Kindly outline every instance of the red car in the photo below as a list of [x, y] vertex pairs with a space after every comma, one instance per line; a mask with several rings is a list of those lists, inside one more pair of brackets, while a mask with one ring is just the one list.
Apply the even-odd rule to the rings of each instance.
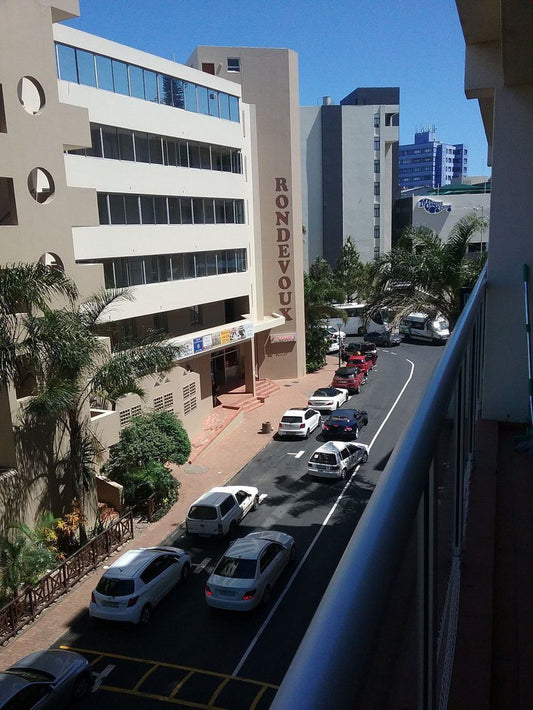
[[356, 367], [363, 371], [365, 375], [372, 369], [374, 364], [372, 354], [355, 354], [351, 355], [346, 364], [347, 367]]
[[358, 368], [353, 366], [345, 366], [337, 369], [331, 384], [331, 387], [347, 389], [349, 394], [360, 393], [360, 386], [366, 382], [366, 374]]

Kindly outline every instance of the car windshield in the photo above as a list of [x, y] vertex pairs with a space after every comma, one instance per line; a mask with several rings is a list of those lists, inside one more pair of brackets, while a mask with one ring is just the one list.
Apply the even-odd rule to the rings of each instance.
[[193, 505], [190, 509], [188, 515], [189, 518], [195, 520], [217, 520], [217, 512], [215, 506], [197, 505]]
[[257, 560], [253, 559], [241, 559], [228, 556], [223, 556], [215, 569], [214, 574], [224, 577], [242, 579], [251, 579], [255, 578], [255, 573], [257, 564]]
[[329, 423], [333, 422], [336, 423], [347, 423], [351, 421], [351, 418], [347, 415], [342, 416], [336, 415], [331, 415], [329, 419]]
[[284, 423], [299, 423], [303, 420], [301, 416], [290, 416], [286, 415], [288, 416], [283, 416], [281, 420], [283, 424]]
[[30, 682], [51, 682], [56, 679], [53, 675], [37, 669], [20, 668], [14, 667], [1, 672], [6, 674], [15, 675], [24, 679]]
[[315, 391], [312, 396], [315, 397], [332, 397], [339, 393], [339, 391], [334, 388], [326, 388], [324, 389], [320, 389]]
[[330, 465], [336, 465], [337, 462], [335, 454], [329, 453], [319, 452], [315, 452], [312, 456], [310, 460], [313, 463], [325, 464]]
[[447, 322], [445, 321], [435, 321], [433, 324], [437, 330], [447, 330], [448, 328], [449, 327]]
[[103, 576], [99, 581], [96, 588], [96, 591], [103, 595], [116, 597], [123, 596], [128, 596], [134, 592], [134, 581], [131, 579], [120, 579]]

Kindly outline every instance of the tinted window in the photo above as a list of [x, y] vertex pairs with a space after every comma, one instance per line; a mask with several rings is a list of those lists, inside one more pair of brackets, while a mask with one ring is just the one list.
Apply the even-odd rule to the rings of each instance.
[[223, 556], [215, 569], [214, 574], [225, 577], [241, 579], [253, 579], [255, 576], [257, 561], [255, 560], [233, 558], [228, 556]]
[[302, 416], [297, 416], [287, 415], [282, 417], [281, 421], [284, 423], [301, 423], [302, 421]]
[[188, 517], [195, 520], [217, 520], [217, 512], [215, 506], [197, 505], [190, 508], [189, 512]]
[[229, 496], [223, 500], [220, 506], [221, 515], [224, 516], [234, 507], [234, 502], [233, 497]]
[[104, 595], [111, 596], [128, 596], [134, 592], [134, 579], [118, 579], [104, 576], [99, 580], [96, 591]]
[[333, 466], [336, 465], [337, 461], [336, 455], [332, 453], [316, 452], [311, 457], [310, 461], [314, 463], [325, 464]]
[[356, 371], [355, 368], [340, 368], [336, 371], [335, 376], [344, 377], [354, 376]]

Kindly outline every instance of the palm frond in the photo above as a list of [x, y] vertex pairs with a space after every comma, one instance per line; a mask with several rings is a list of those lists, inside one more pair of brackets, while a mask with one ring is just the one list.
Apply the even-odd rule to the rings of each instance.
[[92, 330], [104, 314], [109, 315], [112, 311], [114, 306], [118, 305], [123, 301], [129, 301], [133, 300], [133, 296], [130, 290], [126, 289], [110, 289], [103, 290], [94, 294], [80, 305], [79, 310], [81, 319], [85, 326]]

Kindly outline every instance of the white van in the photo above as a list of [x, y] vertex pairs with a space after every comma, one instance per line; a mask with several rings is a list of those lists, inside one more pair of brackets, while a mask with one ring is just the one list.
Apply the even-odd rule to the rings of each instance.
[[400, 319], [399, 328], [399, 332], [403, 335], [405, 339], [419, 339], [436, 343], [445, 343], [450, 337], [449, 325], [445, 318], [439, 315], [434, 319], [424, 313], [412, 313]]

